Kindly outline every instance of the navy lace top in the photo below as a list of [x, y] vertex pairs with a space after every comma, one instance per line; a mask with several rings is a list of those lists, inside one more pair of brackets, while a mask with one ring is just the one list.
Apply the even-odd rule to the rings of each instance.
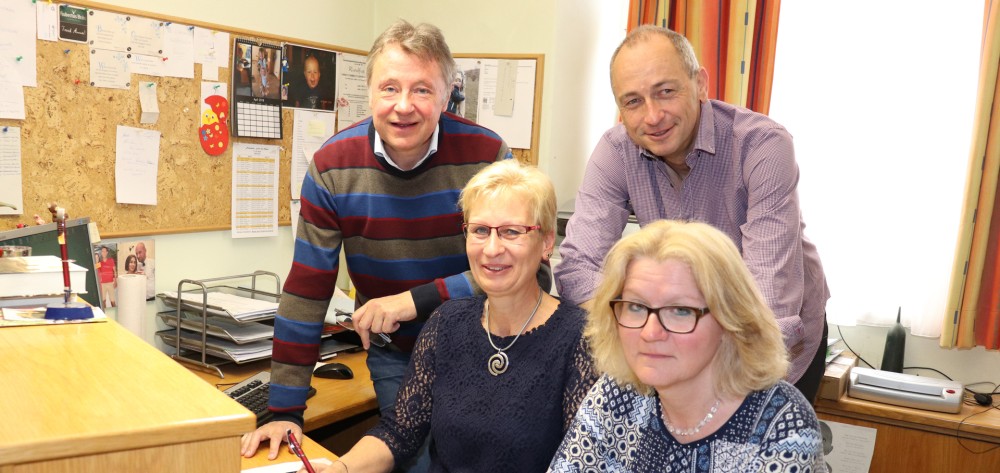
[[[582, 309], [563, 301], [544, 324], [525, 333], [506, 351], [510, 365], [505, 373], [493, 377], [488, 370], [488, 359], [497, 351], [491, 347], [481, 322], [485, 295], [449, 301], [438, 308], [422, 329], [397, 398], [395, 412], [385, 417], [368, 433], [386, 442], [398, 466], [414, 455], [427, 435], [431, 434], [431, 471], [507, 472], [516, 471], [544, 471], [563, 437], [581, 401], [596, 380], [586, 342], [582, 335], [586, 314]], [[492, 337], [497, 347], [507, 347], [515, 337]]]

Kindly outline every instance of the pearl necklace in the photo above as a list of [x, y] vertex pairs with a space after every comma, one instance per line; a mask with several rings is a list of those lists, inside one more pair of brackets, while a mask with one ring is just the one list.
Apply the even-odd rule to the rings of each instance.
[[509, 366], [509, 360], [505, 351], [511, 348], [518, 339], [533, 318], [541, 304], [543, 294], [540, 288], [538, 298], [536, 305], [531, 313], [512, 342], [502, 349], [496, 346], [493, 341], [490, 331], [489, 316], [489, 300], [487, 299], [484, 308], [488, 340], [493, 349], [497, 350], [497, 353], [490, 356], [488, 360], [488, 370], [494, 377], [504, 373]]
[[679, 436], [690, 436], [698, 434], [703, 427], [713, 418], [719, 407], [722, 399], [717, 398], [715, 402], [706, 415], [694, 428], [688, 429], [678, 429], [671, 424], [667, 415], [661, 403], [661, 409], [662, 419], [666, 428], [671, 434]]

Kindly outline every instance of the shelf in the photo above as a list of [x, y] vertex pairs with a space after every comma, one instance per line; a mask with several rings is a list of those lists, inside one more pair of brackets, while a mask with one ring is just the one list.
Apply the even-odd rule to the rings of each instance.
[[[205, 279], [184, 279], [179, 282], [176, 293], [162, 293], [157, 296], [167, 305], [175, 309], [173, 317], [169, 317], [170, 321], [182, 320], [180, 324], [174, 323], [174, 329], [156, 333], [176, 351], [171, 357], [179, 362], [224, 378], [224, 374], [217, 366], [233, 361], [241, 363], [270, 357], [270, 350], [265, 356], [235, 355], [240, 346], [229, 336], [218, 337], [220, 321], [224, 321], [232, 328], [246, 323], [274, 319], [281, 294], [258, 289], [258, 279], [273, 279], [275, 291], [281, 291], [280, 277], [272, 272], [256, 271], [252, 273]], [[235, 284], [241, 281], [249, 281], [251, 287], [245, 287]], [[249, 345], [260, 344], [263, 340], [249, 342]], [[270, 336], [267, 343], [270, 348]]]

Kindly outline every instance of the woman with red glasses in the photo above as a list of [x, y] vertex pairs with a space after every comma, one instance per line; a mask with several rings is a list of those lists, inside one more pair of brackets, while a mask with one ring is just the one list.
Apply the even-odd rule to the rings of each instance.
[[447, 301], [432, 314], [420, 334], [392, 411], [348, 452], [324, 472], [388, 472], [396, 465], [405, 464], [430, 435], [430, 471], [521, 472], [542, 472], [549, 463], [585, 394], [596, 379], [582, 330], [586, 316], [584, 310], [553, 297], [540, 287], [537, 276], [541, 263], [551, 257], [555, 241], [556, 201], [553, 185], [541, 171], [509, 159], [489, 165], [471, 179], [461, 193], [460, 202], [465, 222], [463, 229], [471, 274], [484, 295]]

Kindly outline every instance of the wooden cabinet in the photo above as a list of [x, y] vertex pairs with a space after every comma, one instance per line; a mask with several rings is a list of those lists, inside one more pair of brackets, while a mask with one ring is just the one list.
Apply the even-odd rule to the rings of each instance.
[[870, 472], [995, 472], [1000, 471], [1000, 412], [995, 408], [965, 405], [959, 414], [949, 414], [894, 406], [856, 399], [844, 395], [836, 401], [821, 399], [816, 402], [816, 412], [820, 419], [876, 429], [877, 433]]
[[141, 471], [146, 472], [170, 472], [185, 471], [240, 472], [240, 435], [255, 429], [255, 417], [233, 400], [115, 322], [105, 322], [0, 328], [0, 392], [4, 393], [5, 420], [0, 423], [0, 473]]

